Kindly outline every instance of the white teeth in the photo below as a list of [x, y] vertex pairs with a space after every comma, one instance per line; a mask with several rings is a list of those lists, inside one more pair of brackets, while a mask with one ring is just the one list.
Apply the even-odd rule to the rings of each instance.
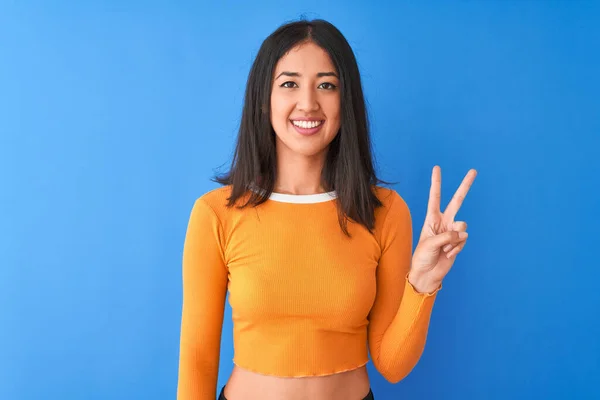
[[296, 126], [306, 129], [310, 128], [314, 128], [322, 124], [323, 121], [292, 121], [292, 123]]

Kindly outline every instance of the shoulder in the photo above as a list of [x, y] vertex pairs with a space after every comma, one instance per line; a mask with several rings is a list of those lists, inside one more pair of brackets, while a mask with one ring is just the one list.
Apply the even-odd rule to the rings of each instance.
[[374, 193], [383, 205], [375, 210], [375, 224], [378, 235], [382, 235], [382, 239], [389, 236], [394, 232], [400, 230], [408, 230], [412, 229], [412, 219], [410, 210], [408, 205], [404, 198], [395, 190], [391, 188], [379, 186], [374, 186]]
[[210, 207], [213, 211], [219, 215], [226, 213], [228, 209], [227, 204], [233, 188], [232, 185], [224, 185], [205, 192], [196, 199], [196, 203], [202, 203], [205, 205]]
[[404, 198], [394, 189], [386, 187], [373, 185], [373, 189], [374, 193], [382, 204], [381, 210], [385, 215], [391, 210], [402, 213], [410, 212], [408, 205]]
[[207, 204], [213, 208], [218, 208], [226, 203], [229, 196], [230, 196], [232, 188], [231, 185], [227, 185], [215, 188], [208, 191], [199, 196], [196, 201], [201, 201]]

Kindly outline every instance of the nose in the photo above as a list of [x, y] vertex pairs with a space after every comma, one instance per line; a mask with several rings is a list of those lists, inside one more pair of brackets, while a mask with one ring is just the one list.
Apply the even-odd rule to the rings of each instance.
[[305, 88], [300, 91], [298, 100], [297, 105], [298, 110], [307, 113], [315, 111], [319, 109], [319, 105], [318, 101], [317, 94], [312, 88]]

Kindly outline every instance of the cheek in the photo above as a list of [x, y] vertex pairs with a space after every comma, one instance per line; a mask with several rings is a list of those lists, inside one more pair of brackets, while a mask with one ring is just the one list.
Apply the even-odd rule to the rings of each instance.
[[290, 101], [283, 96], [279, 96], [274, 93], [271, 97], [271, 118], [274, 124], [280, 124], [283, 120], [287, 121], [291, 112], [292, 106]]
[[324, 111], [330, 121], [338, 125], [341, 117], [341, 112], [339, 96], [337, 96], [326, 100], [323, 104]]

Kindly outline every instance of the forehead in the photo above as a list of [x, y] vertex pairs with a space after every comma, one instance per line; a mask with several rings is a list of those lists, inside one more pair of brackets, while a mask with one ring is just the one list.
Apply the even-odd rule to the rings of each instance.
[[317, 73], [318, 72], [337, 72], [327, 52], [323, 49], [312, 42], [308, 42], [294, 47], [279, 60], [276, 66], [276, 72], [286, 71], [295, 72]]

